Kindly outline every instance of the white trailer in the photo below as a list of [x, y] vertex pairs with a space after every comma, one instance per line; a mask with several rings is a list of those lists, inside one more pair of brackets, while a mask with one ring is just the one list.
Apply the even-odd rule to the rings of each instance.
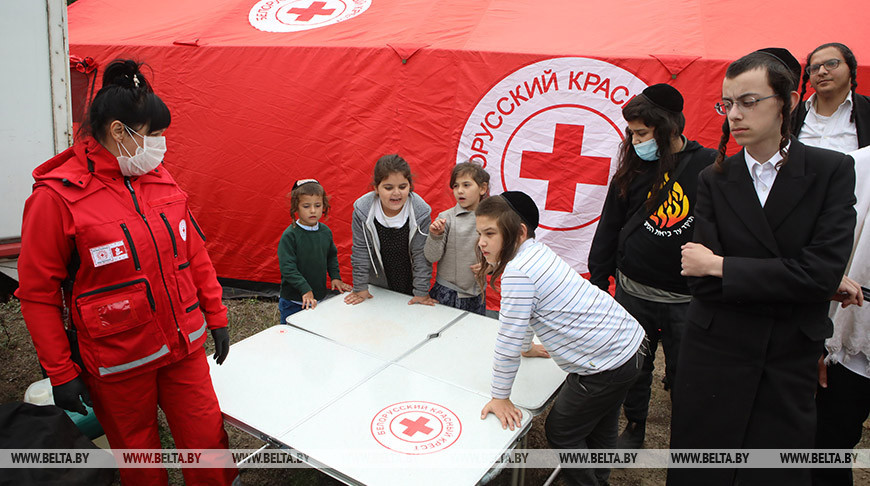
[[31, 192], [32, 182], [31, 172], [39, 164], [69, 147], [72, 142], [72, 131], [68, 35], [67, 26], [67, 5], [65, 0], [1, 0], [0, 5], [0, 57], [4, 64], [0, 78], [0, 272], [17, 280], [17, 257], [20, 244], [22, 214], [25, 200]]

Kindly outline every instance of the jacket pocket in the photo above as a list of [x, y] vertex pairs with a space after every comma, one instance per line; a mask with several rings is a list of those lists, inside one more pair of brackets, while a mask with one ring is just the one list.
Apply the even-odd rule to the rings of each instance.
[[173, 257], [182, 261], [188, 260], [188, 247], [187, 243], [189, 236], [188, 232], [187, 209], [186, 198], [182, 193], [148, 202], [150, 206], [160, 218], [160, 224], [166, 232], [166, 239], [162, 238], [158, 238], [161, 244], [170, 244], [173, 252]]
[[198, 344], [197, 341], [205, 335], [206, 325], [201, 311], [197, 293], [197, 288], [194, 282], [192, 272], [189, 261], [178, 265], [175, 276], [181, 308], [181, 315], [177, 316], [181, 332], [188, 344], [194, 346]]
[[195, 302], [197, 301], [197, 289], [193, 279], [192, 271], [190, 268], [190, 262], [185, 262], [177, 266], [175, 276], [180, 302], [183, 308], [187, 308]]
[[140, 262], [136, 248], [131, 235], [128, 228], [125, 223], [121, 223], [120, 226], [130, 247], [130, 253], [134, 262], [134, 266], [137, 271], [141, 270]]
[[95, 338], [111, 335], [143, 324], [153, 319], [156, 306], [148, 281], [144, 278], [99, 288], [80, 294], [76, 299], [76, 304], [82, 321], [86, 326], [88, 334]]
[[161, 212], [160, 216], [166, 228], [171, 241], [174, 257], [178, 257], [178, 247], [174, 232], [170, 224], [168, 219], [165, 214]]
[[170, 353], [167, 343], [160, 330], [156, 328], [155, 319], [156, 305], [147, 279], [137, 279], [88, 291], [77, 296], [74, 303], [84, 328], [85, 339], [81, 350], [84, 361], [90, 372], [103, 377], [131, 370], [151, 363]]

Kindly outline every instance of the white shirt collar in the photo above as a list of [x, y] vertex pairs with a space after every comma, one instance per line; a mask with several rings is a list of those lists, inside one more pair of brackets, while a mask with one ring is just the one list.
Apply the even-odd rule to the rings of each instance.
[[[748, 151], [744, 149], [745, 161], [751, 177], [754, 188], [759, 199], [760, 205], [764, 206], [780, 169], [779, 163], [783, 158], [780, 151], [776, 151], [767, 161], [761, 163], [751, 156]], [[785, 148], [786, 153], [790, 146], [790, 142]]]
[[[749, 170], [751, 175], [753, 165], [761, 163], [762, 164], [772, 162], [777, 171], [780, 169], [775, 165], [784, 158], [779, 151], [776, 151], [771, 158], [764, 162], [760, 162], [751, 156], [751, 154], [744, 148], [745, 161]], [[790, 140], [784, 150], [787, 153], [790, 147]]]
[[[815, 105], [816, 93], [813, 93], [805, 102], [805, 107], [808, 112], [812, 112], [819, 116], [815, 109]], [[851, 110], [852, 100], [852, 92], [850, 91], [845, 100], [838, 106], [838, 110], [845, 106], [847, 109]]]
[[314, 231], [318, 231], [319, 227], [319, 222], [315, 223], [315, 225], [311, 226], [305, 225], [300, 222], [300, 220], [296, 221], [297, 226], [304, 230], [314, 232]]

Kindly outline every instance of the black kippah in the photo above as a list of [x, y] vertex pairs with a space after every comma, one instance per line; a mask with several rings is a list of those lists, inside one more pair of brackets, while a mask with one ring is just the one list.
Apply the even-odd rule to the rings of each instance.
[[667, 84], [660, 83], [648, 87], [642, 91], [642, 95], [654, 105], [660, 108], [675, 113], [682, 113], [684, 101], [682, 96], [677, 89]]
[[776, 59], [792, 72], [795, 79], [794, 78], [797, 87], [800, 81], [802, 72], [800, 63], [786, 48], [770, 47], [768, 48], [760, 49], [756, 52], [762, 53], [770, 56]]
[[501, 195], [512, 209], [519, 215], [529, 228], [529, 231], [533, 231], [538, 227], [539, 217], [539, 212], [537, 207], [531, 197], [524, 193], [519, 191], [504, 191]]

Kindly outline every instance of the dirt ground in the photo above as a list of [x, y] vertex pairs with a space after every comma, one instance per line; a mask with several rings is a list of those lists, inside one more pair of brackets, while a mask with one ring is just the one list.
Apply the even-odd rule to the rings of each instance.
[[[29, 384], [42, 378], [35, 351], [23, 322], [18, 303], [14, 299], [0, 305], [0, 403], [21, 400]], [[236, 342], [271, 326], [278, 321], [277, 303], [273, 302], [250, 300], [226, 300], [229, 311], [231, 342]], [[670, 398], [659, 384], [663, 371], [663, 357], [659, 349], [645, 443], [646, 448], [659, 449], [668, 448], [670, 413]], [[244, 469], [241, 476], [244, 484], [257, 486], [300, 485], [340, 485], [341, 483], [313, 469]], [[666, 471], [655, 469], [622, 469], [613, 471], [610, 482], [611, 486], [649, 486], [665, 484]], [[243, 432], [227, 426], [231, 449], [256, 449], [262, 446], [263, 442]], [[545, 413], [535, 418], [529, 436], [528, 448], [547, 448], [543, 428]], [[530, 469], [526, 471], [526, 485], [542, 485], [550, 475], [550, 470]], [[855, 469], [854, 484], [870, 484], [870, 470]], [[166, 448], [173, 447], [166, 420], [161, 416], [161, 437]], [[510, 484], [510, 470], [505, 470], [489, 484], [501, 486]], [[864, 449], [870, 447], [870, 421], [865, 424], [862, 440], [858, 447]], [[171, 484], [184, 484], [179, 469], [171, 469], [170, 474]], [[564, 484], [557, 478], [554, 485]]]

